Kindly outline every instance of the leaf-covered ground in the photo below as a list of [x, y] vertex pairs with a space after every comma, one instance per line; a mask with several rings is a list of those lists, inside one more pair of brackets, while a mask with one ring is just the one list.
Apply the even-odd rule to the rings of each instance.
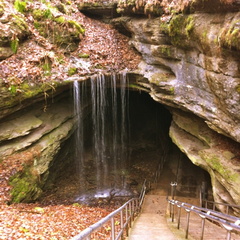
[[[128, 45], [129, 38], [120, 33], [110, 25], [97, 20], [91, 19], [80, 13], [77, 7], [77, 1], [62, 1], [58, 0], [50, 1], [28, 1], [23, 12], [18, 12], [13, 6], [14, 0], [8, 1], [3, 0], [4, 13], [1, 17], [3, 24], [0, 25], [6, 29], [1, 34], [7, 42], [16, 53], [9, 57], [0, 61], [0, 83], [4, 84], [8, 87], [13, 85], [17, 87], [24, 83], [33, 84], [37, 82], [59, 81], [63, 81], [74, 75], [76, 77], [88, 75], [104, 71], [119, 71], [124, 69], [133, 70], [137, 68], [140, 60], [140, 55]], [[66, 43], [64, 39], [56, 39], [60, 36], [63, 37], [71, 37], [72, 31], [77, 30], [73, 27], [68, 32], [69, 22], [76, 24], [84, 29], [84, 33], [80, 34], [78, 39], [74, 39], [74, 44], [79, 41], [77, 49], [68, 52]], [[22, 18], [28, 26], [23, 31], [24, 25], [23, 23], [20, 29], [16, 29], [16, 26], [11, 23], [11, 19], [15, 19]], [[76, 61], [82, 60], [85, 55], [85, 60], [89, 66], [87, 69]], [[64, 5], [65, 9], [63, 12], [58, 11], [59, 6]], [[60, 31], [57, 35], [53, 35], [54, 31]], [[43, 16], [39, 17], [39, 12], [43, 12]], [[16, 43], [13, 49], [12, 43]], [[63, 36], [68, 34], [70, 36]]]
[[44, 206], [37, 204], [15, 204], [10, 206], [0, 205], [0, 239], [15, 240], [25, 239], [54, 240], [69, 239], [85, 228], [101, 219], [103, 217], [107, 215], [111, 211], [102, 208], [82, 206], [78, 204], [62, 205], [52, 205]]

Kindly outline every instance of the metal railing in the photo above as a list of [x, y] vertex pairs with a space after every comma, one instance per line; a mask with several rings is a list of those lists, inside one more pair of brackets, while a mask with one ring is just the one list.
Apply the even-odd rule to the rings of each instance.
[[89, 227], [84, 230], [79, 234], [72, 238], [71, 240], [81, 240], [100, 239], [104, 239], [104, 238], [100, 236], [104, 234], [100, 230], [104, 228], [107, 224], [108, 231], [110, 232], [110, 238], [108, 239], [114, 240], [123, 239], [124, 235], [124, 232], [128, 237], [128, 232], [131, 227], [133, 222], [135, 218], [140, 212], [145, 196], [147, 186], [146, 185], [146, 180], [145, 180], [142, 186], [141, 192], [139, 198], [133, 198], [127, 202], [119, 208]]
[[222, 206], [226, 208], [226, 209], [225, 213], [228, 214], [229, 214], [229, 210], [232, 209], [233, 209], [233, 212], [236, 208], [239, 212], [238, 213], [240, 212], [240, 206], [238, 205], [223, 203], [206, 200], [201, 201], [203, 202], [203, 206], [206, 208], [210, 208], [214, 210], [218, 209]]
[[172, 199], [171, 200], [167, 198], [167, 199], [170, 204], [170, 217], [172, 218], [172, 222], [174, 222], [174, 206], [177, 206], [178, 209], [177, 214], [177, 226], [178, 230], [180, 228], [181, 210], [182, 209], [186, 210], [187, 216], [186, 222], [187, 220], [186, 228], [185, 237], [187, 240], [189, 231], [190, 213], [192, 212], [196, 214], [202, 219], [201, 230], [201, 235], [200, 239], [203, 240], [204, 234], [205, 220], [208, 219], [222, 226], [227, 231], [227, 235], [226, 239], [231, 240], [231, 232], [234, 230], [238, 232], [240, 232], [240, 218], [226, 214], [216, 211], [205, 208], [200, 207], [190, 204]]

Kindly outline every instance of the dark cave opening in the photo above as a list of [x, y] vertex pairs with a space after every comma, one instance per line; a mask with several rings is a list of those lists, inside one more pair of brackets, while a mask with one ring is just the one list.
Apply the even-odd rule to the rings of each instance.
[[[126, 92], [127, 103], [126, 108], [127, 110], [125, 122], [127, 131], [124, 148], [126, 160], [123, 164], [117, 164], [114, 169], [113, 157], [110, 154], [110, 150], [106, 151], [108, 166], [103, 188], [110, 189], [123, 189], [122, 194], [123, 197], [131, 197], [138, 194], [142, 183], [146, 177], [151, 182], [155, 182], [155, 173], [161, 157], [166, 149], [168, 149], [165, 166], [163, 172], [165, 171], [164, 188], [169, 191], [171, 181], [177, 181], [178, 183], [176, 194], [180, 196], [199, 197], [199, 191], [203, 182], [206, 182], [209, 190], [211, 190], [211, 183], [209, 174], [202, 169], [194, 165], [172, 142], [169, 136], [169, 129], [172, 119], [170, 111], [163, 105], [153, 100], [147, 92], [125, 90]], [[84, 163], [84, 170], [79, 170], [76, 166], [76, 160], [74, 156], [76, 135], [67, 140], [50, 169], [48, 185], [45, 186], [46, 191], [45, 198], [51, 193], [62, 199], [72, 199], [73, 202], [79, 201], [83, 201], [91, 204], [85, 195], [104, 197], [105, 193], [101, 191], [100, 194], [96, 194], [99, 190], [97, 174], [101, 174], [100, 178], [103, 178], [104, 169], [98, 170], [93, 155], [94, 149], [92, 137], [94, 130], [92, 126], [92, 116], [88, 108], [84, 123], [84, 140], [85, 144]], [[107, 117], [108, 123], [110, 122], [112, 107], [109, 103]], [[112, 135], [108, 133], [107, 145], [114, 143]], [[122, 117], [118, 117], [117, 124], [121, 125]], [[110, 129], [112, 128], [112, 124], [108, 124]], [[121, 90], [118, 89], [119, 96]], [[158, 181], [162, 182], [160, 177]], [[121, 101], [119, 97], [117, 101]], [[116, 160], [119, 161], [120, 157]], [[84, 197], [78, 197], [84, 195]]]

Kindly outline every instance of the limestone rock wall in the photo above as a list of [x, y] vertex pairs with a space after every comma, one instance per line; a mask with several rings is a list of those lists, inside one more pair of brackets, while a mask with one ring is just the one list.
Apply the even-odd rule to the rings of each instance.
[[112, 24], [120, 28], [124, 28], [132, 34], [131, 44], [142, 54], [143, 60], [139, 67], [139, 72], [144, 77], [136, 82], [138, 87], [147, 91], [157, 101], [169, 107], [173, 117], [170, 135], [176, 145], [191, 159], [193, 163], [207, 170], [211, 176], [214, 197], [216, 201], [240, 204], [239, 199], [240, 191], [239, 187], [240, 181], [239, 175], [240, 159], [240, 93], [239, 88], [240, 80], [239, 35], [240, 13], [236, 11], [209, 11], [196, 5], [195, 11], [183, 14], [182, 13], [165, 17], [140, 18], [126, 17], [115, 19]]
[[154, 99], [168, 105], [192, 112], [205, 120], [209, 127], [216, 131], [232, 138], [237, 141], [240, 141], [240, 108], [239, 104], [240, 99], [239, 86], [240, 80], [238, 51], [233, 49], [232, 51], [221, 46], [220, 40], [223, 32], [227, 26], [232, 25], [239, 19], [239, 14], [232, 13], [230, 14], [194, 14], [187, 16], [184, 15], [173, 17], [169, 24], [161, 22], [159, 18], [151, 19], [131, 19], [123, 24], [134, 34], [131, 42], [138, 51], [142, 53], [144, 60], [140, 66], [140, 71], [149, 82], [148, 86]]
[[8, 174], [10, 184], [12, 188], [10, 192], [11, 196], [9, 200], [15, 202], [27, 202], [35, 200], [41, 195], [43, 187], [48, 177], [49, 172], [49, 168], [56, 157], [62, 145], [73, 133], [75, 124], [72, 101], [68, 101], [67, 97], [53, 102], [42, 102], [36, 103], [29, 107], [10, 115], [1, 122], [0, 127], [0, 159], [3, 166], [8, 166], [8, 172], [12, 168], [9, 176]]

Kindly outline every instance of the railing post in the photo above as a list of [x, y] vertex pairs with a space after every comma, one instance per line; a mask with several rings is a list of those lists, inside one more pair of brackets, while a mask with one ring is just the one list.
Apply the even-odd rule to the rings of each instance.
[[129, 208], [129, 226], [131, 229], [132, 223], [132, 204], [130, 201]]
[[174, 205], [176, 204], [172, 203], [172, 222], [174, 222]]
[[221, 225], [227, 230], [227, 235], [226, 239], [229, 240], [231, 240], [231, 232], [233, 229], [233, 228], [224, 224]]
[[227, 232], [227, 240], [231, 240], [231, 231], [229, 229]]
[[170, 215], [170, 219], [172, 216], [172, 203], [171, 202], [167, 202], [171, 205], [169, 205]]
[[111, 218], [111, 240], [115, 240], [115, 227], [114, 218]]
[[205, 225], [205, 221], [206, 217], [200, 214], [198, 215], [200, 216], [202, 220], [201, 225], [201, 235], [200, 240], [203, 240], [204, 232]]
[[226, 215], [227, 214], [229, 214], [229, 206], [227, 205]]
[[127, 204], [125, 209], [126, 211], [125, 210], [126, 221], [127, 225], [126, 223], [126, 235], [128, 238], [128, 227], [129, 229], [128, 225], [127, 221], [128, 223], [128, 206]]
[[180, 228], [180, 224], [181, 210], [181, 206], [179, 205], [177, 205], [178, 209], [178, 222], [177, 226], [178, 230]]
[[135, 206], [134, 201], [132, 201], [132, 223], [134, 220]]
[[187, 222], [186, 231], [185, 238], [188, 239], [189, 227], [190, 214], [190, 210], [189, 209], [185, 209], [187, 213]]
[[170, 186], [171, 184], [171, 194], [172, 200], [174, 200], [175, 194], [177, 183], [175, 182], [171, 182]]
[[123, 210], [121, 210], [120, 213], [120, 224], [121, 230], [123, 230], [121, 237], [122, 240], [124, 239], [124, 235], [123, 237], [124, 233], [123, 227], [124, 225], [124, 221], [123, 214]]

